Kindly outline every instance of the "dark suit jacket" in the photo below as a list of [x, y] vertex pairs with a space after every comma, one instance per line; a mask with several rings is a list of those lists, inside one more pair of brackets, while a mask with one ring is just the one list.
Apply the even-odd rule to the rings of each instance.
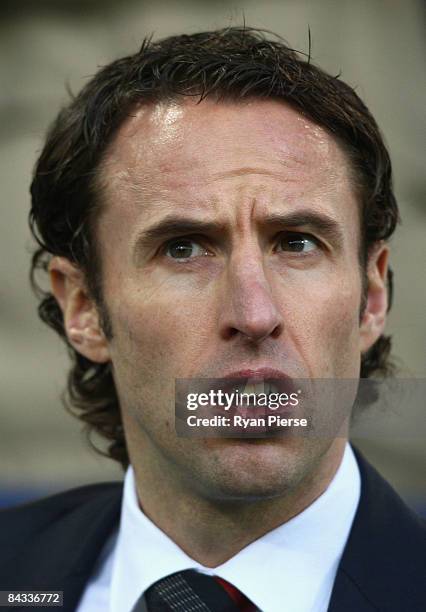
[[[0, 511], [0, 590], [62, 590], [64, 594], [64, 612], [71, 612], [75, 609], [103, 545], [108, 537], [118, 525], [122, 492], [120, 482], [83, 487], [17, 508]], [[338, 571], [328, 612], [426, 612], [426, 547], [425, 524], [402, 501], [383, 478], [357, 453], [362, 482], [361, 499]]]

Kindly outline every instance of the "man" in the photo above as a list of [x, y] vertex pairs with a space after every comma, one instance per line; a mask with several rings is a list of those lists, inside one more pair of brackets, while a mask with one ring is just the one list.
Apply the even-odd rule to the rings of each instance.
[[89, 486], [3, 513], [2, 590], [63, 590], [65, 610], [207, 610], [322, 611], [423, 610], [426, 602], [424, 587], [424, 530], [421, 523], [366, 461], [349, 447], [347, 418], [333, 435], [193, 437], [177, 436], [174, 421], [174, 385], [181, 379], [237, 379], [263, 386], [265, 380], [351, 380], [389, 372], [390, 339], [383, 336], [390, 288], [387, 239], [394, 229], [399, 215], [392, 190], [390, 162], [375, 121], [351, 88], [298, 56], [282, 42], [267, 41], [257, 30], [232, 29], [146, 42], [138, 53], [105, 66], [60, 114], [51, 129], [37, 165], [32, 186], [31, 224], [40, 246], [33, 259], [33, 269], [49, 270], [52, 292], [41, 295], [40, 314], [68, 343], [73, 363], [69, 381], [69, 398], [83, 422], [110, 440], [109, 455], [127, 468], [123, 498], [120, 484]]

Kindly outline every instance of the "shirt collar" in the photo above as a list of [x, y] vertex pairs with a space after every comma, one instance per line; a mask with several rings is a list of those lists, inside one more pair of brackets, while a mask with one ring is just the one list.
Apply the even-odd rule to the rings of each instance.
[[290, 520], [247, 546], [225, 563], [213, 569], [204, 567], [192, 559], [181, 549], [142, 512], [138, 504], [133, 469], [129, 467], [125, 478], [121, 517], [112, 572], [110, 607], [110, 612], [121, 612], [132, 608], [142, 593], [156, 581], [172, 573], [190, 568], [222, 577], [237, 587], [262, 610], [270, 612], [281, 611], [285, 602], [285, 608], [292, 611], [326, 610], [338, 565], [349, 534], [360, 496], [360, 477], [358, 467], [351, 448], [347, 443], [341, 464], [326, 491], [305, 510]]

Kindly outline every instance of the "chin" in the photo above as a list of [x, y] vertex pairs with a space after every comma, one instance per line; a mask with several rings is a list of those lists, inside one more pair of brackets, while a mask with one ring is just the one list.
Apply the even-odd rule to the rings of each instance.
[[307, 476], [313, 468], [316, 460], [312, 461], [312, 450], [303, 452], [300, 437], [297, 445], [285, 444], [282, 440], [250, 439], [230, 439], [221, 441], [220, 450], [216, 447], [210, 462], [202, 462], [204, 469], [200, 469], [198, 477], [207, 484], [208, 496], [215, 499], [234, 501], [243, 500], [248, 501], [272, 499], [284, 495], [293, 489]]

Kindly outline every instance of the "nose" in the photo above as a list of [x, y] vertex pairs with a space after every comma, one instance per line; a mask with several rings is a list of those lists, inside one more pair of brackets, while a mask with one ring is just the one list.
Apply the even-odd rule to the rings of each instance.
[[272, 289], [266, 277], [263, 263], [260, 253], [258, 257], [243, 257], [235, 258], [229, 262], [226, 281], [225, 296], [221, 304], [220, 331], [222, 339], [229, 339], [238, 335], [258, 344], [268, 338], [278, 338], [283, 331], [283, 322], [280, 310], [272, 293]]

